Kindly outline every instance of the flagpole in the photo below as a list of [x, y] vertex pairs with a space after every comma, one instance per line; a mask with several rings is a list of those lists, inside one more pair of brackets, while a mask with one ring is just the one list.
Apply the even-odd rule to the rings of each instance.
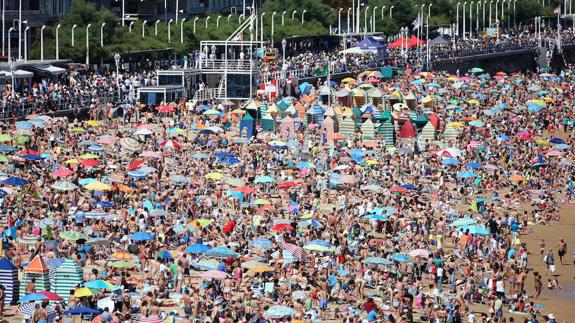
[[558, 7], [557, 18], [557, 49], [559, 54], [561, 51], [561, 33], [560, 35], [561, 29], [560, 20], [561, 10], [561, 6]]
[[327, 79], [328, 93], [329, 93], [328, 98], [328, 106], [331, 107], [331, 103], [332, 95], [331, 91], [330, 76], [330, 70], [331, 64], [329, 59], [328, 58], [327, 75]]

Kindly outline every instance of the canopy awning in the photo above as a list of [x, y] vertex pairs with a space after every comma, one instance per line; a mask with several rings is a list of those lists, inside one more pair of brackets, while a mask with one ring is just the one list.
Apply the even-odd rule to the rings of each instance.
[[52, 75], [58, 75], [66, 73], [66, 69], [58, 67], [51, 65], [37, 65], [39, 66], [34, 66], [32, 67], [40, 71], [51, 74]]
[[[19, 79], [26, 78], [30, 78], [34, 76], [34, 73], [28, 71], [22, 70], [15, 70], [14, 73], [14, 78]], [[10, 71], [0, 71], [0, 75], [3, 77], [8, 78], [12, 77], [12, 72]]]

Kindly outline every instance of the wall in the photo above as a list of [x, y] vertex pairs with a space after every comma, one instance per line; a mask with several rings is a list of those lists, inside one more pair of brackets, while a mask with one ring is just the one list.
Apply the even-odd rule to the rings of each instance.
[[435, 61], [433, 64], [435, 70], [439, 70], [446, 71], [450, 73], [455, 73], [458, 71], [462, 74], [475, 67], [483, 68], [488, 73], [493, 74], [502, 71], [507, 73], [530, 70], [535, 70], [537, 66], [535, 49], [526, 49], [511, 52], [495, 53], [466, 57], [455, 60], [445, 60]]

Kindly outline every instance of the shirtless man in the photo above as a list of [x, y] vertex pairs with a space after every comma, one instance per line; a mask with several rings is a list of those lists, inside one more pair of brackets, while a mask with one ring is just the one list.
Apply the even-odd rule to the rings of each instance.
[[35, 293], [36, 292], [35, 281], [36, 281], [35, 278], [32, 278], [30, 282], [27, 285], [25, 290], [25, 294]]
[[190, 319], [192, 314], [192, 301], [190, 297], [190, 293], [188, 289], [186, 289], [184, 295], [182, 296], [182, 300], [184, 312], [187, 318]]
[[563, 265], [563, 263], [564, 257], [567, 251], [567, 246], [563, 238], [561, 238], [559, 243], [558, 244], [558, 254], [560, 261], [561, 265]]
[[43, 302], [41, 306], [38, 310], [36, 314], [37, 320], [38, 323], [47, 323], [48, 321], [48, 315], [47, 308], [48, 302]]

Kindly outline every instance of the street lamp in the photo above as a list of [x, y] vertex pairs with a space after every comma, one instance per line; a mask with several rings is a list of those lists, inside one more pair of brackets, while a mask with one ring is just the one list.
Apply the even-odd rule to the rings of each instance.
[[459, 7], [461, 3], [462, 2], [457, 2], [456, 9], [456, 33], [459, 38]]
[[194, 21], [193, 22], [193, 32], [195, 36], [196, 33], [196, 23], [199, 18], [200, 17], [195, 17]]
[[129, 28], [129, 33], [133, 32], [132, 31], [132, 26], [133, 26], [135, 22], [133, 20], [131, 23], [130, 21]]
[[89, 29], [91, 26], [91, 24], [88, 24], [86, 27], [86, 65], [89, 66]]
[[285, 55], [287, 43], [286, 39], [282, 39], [281, 43], [282, 47], [282, 58], [283, 64], [285, 67], [285, 61], [286, 55]]
[[513, 23], [515, 29], [516, 27], [516, 1], [518, 0], [514, 0], [513, 3]]
[[121, 18], [121, 22], [122, 28], [125, 24], [125, 0], [120, 0], [122, 1], [121, 12], [122, 17]]
[[287, 12], [288, 11], [283, 11], [281, 15], [281, 23], [283, 27], [284, 25], [284, 17]]
[[472, 17], [473, 7], [474, 1], [471, 1], [469, 5], [469, 36], [470, 38], [474, 37], [472, 36], [473, 22]]
[[364, 12], [364, 34], [367, 34], [367, 26], [368, 14], [369, 6], [366, 6]]
[[219, 22], [222, 17], [223, 16], [219, 15], [218, 16], [216, 20], [216, 28], [219, 29]]
[[383, 21], [384, 17], [384, 13], [386, 6], [383, 6], [381, 10], [381, 18]]
[[59, 29], [61, 28], [61, 24], [58, 24], [55, 30], [55, 48], [56, 60], [59, 60]]
[[467, 2], [465, 2], [467, 1], [463, 2], [462, 13], [463, 22], [462, 23], [462, 36], [465, 41], [466, 37], [466, 18], [465, 9]]
[[[11, 73], [11, 85], [12, 89], [11, 93], [14, 98], [15, 94], [15, 72], [16, 68], [15, 63], [12, 59], [9, 66]], [[13, 28], [9, 28], [13, 30], [15, 29]], [[10, 50], [10, 47], [7, 48]], [[9, 41], [10, 43], [10, 38]], [[9, 31], [10, 33], [10, 30]]]
[[429, 23], [430, 13], [430, 9], [433, 4], [431, 2], [428, 6], [427, 24], [426, 31], [426, 44], [427, 56], [426, 54], [427, 60], [426, 58], [427, 64], [427, 68], [430, 69], [430, 65], [429, 67], [430, 61], [430, 54], [429, 35]]
[[75, 23], [72, 27], [71, 32], [71, 46], [74, 47], [74, 31], [76, 27], [77, 29], [77, 25]]
[[274, 40], [273, 35], [274, 37], [275, 21], [275, 15], [278, 13], [274, 11], [272, 14], [271, 21], [271, 43], [273, 47]]
[[266, 12], [262, 12], [260, 19], [261, 20], [260, 31], [260, 39], [262, 43], [264, 40], [264, 17], [266, 14]]
[[8, 58], [11, 62], [12, 61], [11, 52], [11, 32], [15, 30], [13, 27], [10, 27], [8, 31]]
[[293, 22], [296, 12], [297, 14], [297, 10], [294, 10], [292, 13], [291, 19]]
[[482, 3], [481, 1], [478, 1], [476, 7], [476, 32], [479, 36], [480, 35], [479, 26], [479, 8]]
[[352, 10], [352, 8], [348, 8], [347, 13], [347, 28], [346, 33], [350, 33], [350, 13]]
[[484, 28], [486, 24], [485, 14], [485, 10], [487, 2], [487, 0], [484, 0], [482, 4], [482, 28]]
[[308, 10], [303, 10], [301, 16], [301, 23], [304, 24], [304, 20], [305, 14], [307, 11]]
[[106, 24], [104, 21], [101, 25], [100, 32], [100, 44], [102, 48], [104, 45], [103, 34], [103, 30]]
[[344, 8], [339, 8], [338, 11], [338, 34], [341, 34], [341, 13], [343, 9]]
[[41, 49], [40, 54], [40, 60], [43, 61], [44, 61], [44, 38], [43, 34], [46, 27], [45, 25], [42, 25], [40, 32], [40, 45]]
[[186, 20], [186, 18], [182, 18], [180, 24], [180, 43], [183, 43], [184, 39], [184, 23]]
[[158, 34], [158, 25], [160, 22], [160, 20], [157, 20], [155, 23], [155, 36], [159, 35]]
[[119, 53], [115, 53], [114, 58], [116, 66], [116, 75], [118, 91], [118, 98], [121, 102], [121, 96], [120, 83], [119, 69], [120, 61], [121, 57]]
[[24, 30], [24, 61], [27, 61], [28, 56], [27, 43], [27, 34], [30, 28], [28, 25]]
[[171, 24], [173, 21], [173, 19], [170, 19], [168, 22], [168, 43], [171, 43]]
[[372, 18], [372, 33], [375, 33], [376, 15], [376, 11], [378, 7], [379, 6], [375, 6], [373, 9]]
[[497, 25], [499, 18], [498, 12], [498, 8], [499, 0], [496, 0], [495, 3], [495, 19]]
[[227, 23], [229, 24], [230, 23], [230, 19], [232, 16], [232, 14], [229, 14], [227, 18]]
[[145, 29], [147, 21], [148, 20], [144, 20], [142, 24], [142, 38], [145, 38]]
[[209, 20], [211, 17], [212, 16], [207, 16], [205, 20], [205, 29], [207, 30]]
[[493, 0], [491, 0], [489, 3], [489, 26], [491, 29], [492, 23], [492, 6]]
[[395, 6], [391, 6], [389, 11], [389, 15], [390, 19], [393, 19], [392, 15], [393, 11], [392, 11], [394, 7]]

